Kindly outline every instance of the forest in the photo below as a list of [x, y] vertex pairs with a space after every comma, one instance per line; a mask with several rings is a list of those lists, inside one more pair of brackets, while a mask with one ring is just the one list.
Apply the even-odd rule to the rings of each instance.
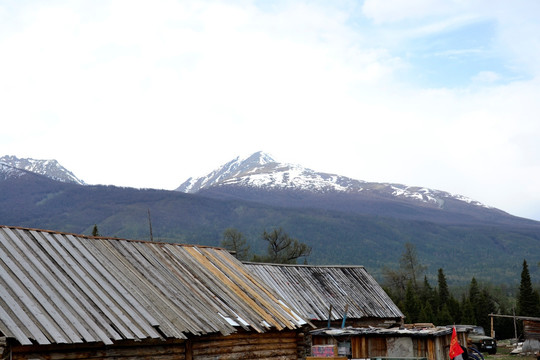
[[[383, 267], [383, 287], [405, 316], [405, 323], [430, 323], [441, 326], [462, 324], [482, 326], [489, 335], [491, 328], [491, 314], [504, 316], [493, 316], [493, 329], [497, 339], [521, 338], [522, 325], [506, 315], [533, 317], [540, 317], [540, 291], [533, 287], [527, 261], [523, 260], [519, 285], [498, 284], [480, 283], [473, 276], [468, 285], [455, 286], [451, 288], [448, 284], [443, 268], [438, 268], [436, 285], [431, 284], [426, 273], [427, 266], [420, 262], [414, 243], [405, 243], [403, 252], [399, 260], [399, 265], [396, 269]], [[241, 260], [277, 263], [295, 263], [302, 257], [306, 263], [311, 251], [309, 246], [291, 237], [280, 228], [269, 232], [264, 231], [261, 237], [268, 245], [267, 253], [262, 255], [251, 254], [249, 245], [244, 234], [233, 228], [229, 228], [224, 231], [221, 246], [230, 250]]]
[[[472, 278], [467, 274], [473, 274], [480, 283], [513, 284], [521, 264], [514, 260], [526, 258], [535, 264], [539, 262], [540, 227], [478, 225], [452, 225], [421, 221], [416, 221], [340, 211], [318, 209], [277, 207], [266, 204], [236, 200], [219, 200], [197, 195], [161, 190], [122, 188], [111, 186], [86, 186], [67, 184], [36, 176], [0, 182], [0, 224], [84, 234], [90, 234], [95, 223], [103, 236], [142, 240], [150, 240], [149, 217], [150, 211], [154, 241], [187, 243], [215, 246], [219, 244], [223, 230], [232, 226], [242, 232], [254, 253], [264, 255], [267, 243], [260, 240], [260, 233], [265, 229], [282, 228], [312, 248], [308, 261], [313, 264], [362, 265], [378, 280], [382, 278], [381, 270], [385, 265], [396, 266], [404, 243], [409, 241], [415, 245], [422, 260], [429, 270], [428, 279], [435, 283], [436, 269], [444, 267], [449, 285], [468, 284]], [[539, 276], [540, 269], [535, 266], [530, 269], [533, 276]]]
[[[540, 293], [538, 287], [533, 286], [527, 261], [523, 259], [521, 275], [517, 274], [515, 279], [522, 278], [513, 285], [480, 283], [473, 276], [468, 286], [459, 286], [449, 288], [443, 268], [439, 268], [437, 272], [437, 284], [433, 285], [428, 280], [426, 272], [426, 266], [419, 261], [414, 244], [406, 243], [402, 254], [399, 260], [399, 267], [395, 269], [385, 267], [383, 271], [384, 277], [383, 286], [385, 290], [406, 316], [405, 323], [432, 323], [440, 326], [457, 324], [478, 325], [483, 326], [487, 334], [491, 329], [491, 319], [490, 314], [523, 316], [530, 317], [540, 317]], [[515, 324], [513, 318], [493, 316], [493, 326], [496, 339], [522, 338], [522, 324], [518, 320]]]

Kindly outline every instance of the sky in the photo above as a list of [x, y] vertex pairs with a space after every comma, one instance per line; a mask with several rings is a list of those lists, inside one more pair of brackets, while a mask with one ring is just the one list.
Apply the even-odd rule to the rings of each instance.
[[333, 173], [367, 181], [388, 182], [427, 187], [460, 194], [518, 216], [540, 220], [540, 1], [493, 0], [237, 1], [176, 0], [122, 1], [3, 0], [0, 5], [0, 154], [37, 159], [55, 159], [86, 183], [173, 190], [191, 176], [201, 176], [235, 158], [263, 150], [281, 162], [299, 164], [317, 171]]

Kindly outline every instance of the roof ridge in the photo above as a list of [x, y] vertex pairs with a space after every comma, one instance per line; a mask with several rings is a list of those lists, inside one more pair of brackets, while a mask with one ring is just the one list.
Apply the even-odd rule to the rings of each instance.
[[242, 261], [243, 264], [262, 265], [274, 266], [287, 267], [309, 267], [314, 268], [312, 267], [325, 268], [366, 268], [362, 265], [327, 265], [315, 264], [317, 265], [311, 264], [290, 264], [272, 263], [256, 262], [246, 261]]
[[0, 225], [0, 228], [5, 228], [21, 230], [26, 231], [33, 231], [44, 232], [54, 234], [65, 235], [69, 235], [81, 238], [100, 240], [109, 240], [122, 241], [142, 243], [161, 244], [166, 245], [172, 245], [185, 247], [189, 247], [208, 248], [212, 249], [227, 250], [221, 247], [208, 245], [192, 244], [170, 242], [162, 241], [155, 241], [136, 239], [131, 239], [115, 237], [103, 236], [96, 236], [81, 234], [52, 230], [35, 228], [31, 228], [18, 226], [4, 225]]

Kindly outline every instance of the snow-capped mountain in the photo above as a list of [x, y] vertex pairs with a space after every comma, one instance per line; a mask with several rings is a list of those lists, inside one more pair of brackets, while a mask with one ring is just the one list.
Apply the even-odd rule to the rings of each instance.
[[25, 175], [27, 172], [23, 170], [18, 169], [5, 163], [0, 161], [0, 180], [6, 180], [12, 178], [19, 178]]
[[330, 193], [361, 194], [367, 196], [398, 199], [420, 203], [434, 207], [442, 208], [448, 200], [457, 201], [476, 206], [488, 208], [481, 203], [460, 195], [454, 195], [447, 192], [420, 187], [397, 184], [367, 182], [333, 174], [322, 173], [297, 165], [280, 163], [276, 161], [268, 154], [261, 152], [257, 152], [246, 158], [239, 157], [223, 165], [206, 176], [195, 178], [190, 178], [175, 190], [188, 193], [196, 193], [200, 191], [228, 187], [238, 187], [265, 190], [293, 190], [323, 194]]
[[55, 160], [40, 160], [29, 158], [18, 158], [15, 156], [9, 156], [7, 155], [0, 158], [0, 171], [7, 174], [20, 176], [25, 172], [17, 172], [16, 169], [23, 170], [45, 176], [54, 180], [69, 183], [73, 183], [81, 185], [85, 185], [85, 182], [78, 178], [70, 171], [65, 168]]

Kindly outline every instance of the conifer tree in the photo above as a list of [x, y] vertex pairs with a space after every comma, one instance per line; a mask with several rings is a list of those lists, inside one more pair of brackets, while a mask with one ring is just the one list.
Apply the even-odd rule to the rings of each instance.
[[468, 298], [464, 298], [463, 301], [461, 318], [460, 323], [467, 324], [475, 325], [476, 324], [476, 320], [473, 307], [470, 300]]
[[422, 308], [420, 312], [418, 322], [425, 323], [436, 323], [436, 318], [435, 320], [433, 309], [430, 303], [431, 302], [426, 302]]
[[453, 319], [448, 308], [448, 304], [444, 304], [439, 312], [437, 321], [437, 325], [443, 326], [453, 324]]
[[479, 295], [479, 300], [477, 304], [477, 309], [475, 309], [475, 314], [478, 325], [482, 326], [486, 330], [490, 328], [491, 322], [489, 314], [495, 312], [495, 303], [492, 296], [486, 288], [483, 288]]
[[439, 306], [441, 309], [443, 305], [448, 303], [450, 299], [450, 294], [444, 273], [442, 268], [439, 268], [438, 273], [438, 294]]
[[[477, 321], [483, 310], [481, 307], [480, 290], [477, 281], [475, 277], [473, 277], [470, 284], [469, 288], [469, 292], [468, 301], [470, 305], [473, 312], [473, 316], [474, 322], [468, 323], [466, 324], [473, 324], [471, 325], [477, 324]], [[463, 305], [468, 305], [467, 303]]]
[[97, 237], [101, 236], [100, 235], [98, 229], [97, 224], [95, 224], [92, 231], [92, 236]]
[[533, 290], [527, 263], [524, 259], [521, 275], [521, 280], [517, 302], [517, 315], [535, 317], [540, 316], [540, 297], [538, 293]]
[[408, 316], [407, 322], [412, 323], [418, 322], [419, 315], [421, 310], [420, 305], [419, 299], [416, 293], [412, 279], [407, 284], [405, 300], [405, 310]]
[[440, 316], [445, 319], [447, 318], [447, 314], [442, 314], [443, 310], [447, 312], [451, 322], [445, 323], [438, 323], [441, 325], [447, 325], [453, 323], [455, 319], [459, 319], [461, 313], [459, 303], [450, 293], [442, 267], [438, 271], [438, 308]]

